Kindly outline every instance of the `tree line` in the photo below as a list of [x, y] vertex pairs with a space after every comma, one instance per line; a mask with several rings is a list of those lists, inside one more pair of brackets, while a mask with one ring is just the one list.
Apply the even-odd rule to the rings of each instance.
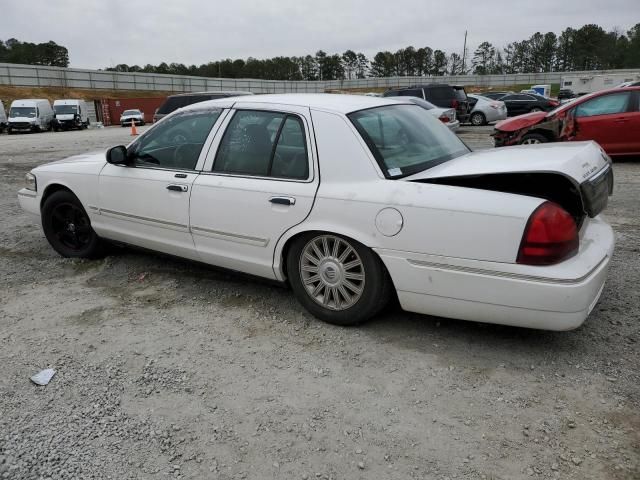
[[14, 38], [12, 38], [4, 42], [0, 39], [0, 63], [12, 63], [38, 65], [64, 67], [68, 67], [69, 63], [68, 49], [52, 41], [37, 44], [28, 42], [21, 42]]
[[[608, 31], [595, 24], [589, 24], [577, 29], [567, 28], [558, 35], [553, 32], [537, 32], [529, 38], [499, 47], [484, 41], [472, 52], [448, 52], [426, 46], [417, 48], [410, 46], [394, 51], [379, 51], [370, 59], [360, 52], [348, 50], [341, 54], [330, 54], [320, 50], [313, 55], [285, 57], [281, 56], [265, 59], [227, 59], [189, 66], [179, 63], [148, 64], [144, 66], [120, 64], [104, 70], [123, 72], [138, 72], [230, 78], [249, 78], [279, 80], [334, 80], [373, 77], [406, 76], [428, 76], [474, 74], [503, 74], [629, 68], [640, 68], [640, 22], [625, 33], [616, 29]], [[40, 44], [22, 43], [14, 39], [0, 43], [0, 62], [68, 66], [68, 49], [51, 42]]]
[[466, 55], [461, 52], [448, 53], [439, 49], [409, 46], [395, 51], [380, 51], [369, 60], [364, 54], [348, 50], [341, 54], [329, 54], [321, 50], [312, 55], [297, 57], [277, 57], [266, 59], [228, 59], [211, 62], [199, 66], [176, 63], [143, 66], [120, 64], [106, 70], [125, 72], [141, 72], [231, 78], [251, 78], [281, 80], [334, 80], [373, 77], [408, 76], [428, 76], [474, 74], [504, 74], [630, 68], [640, 68], [640, 22], [625, 33], [615, 30], [607, 31], [595, 24], [585, 25], [578, 29], [568, 28], [558, 35], [553, 32], [537, 32], [527, 39], [510, 43], [501, 48], [493, 45], [489, 42], [483, 42], [473, 51]]

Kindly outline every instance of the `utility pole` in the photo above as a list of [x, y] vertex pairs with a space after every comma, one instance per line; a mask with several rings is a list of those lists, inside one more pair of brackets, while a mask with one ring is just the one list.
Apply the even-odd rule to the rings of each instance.
[[462, 60], [462, 73], [463, 75], [466, 74], [465, 66], [466, 58], [466, 50], [467, 36], [467, 32], [465, 29], [464, 42]]

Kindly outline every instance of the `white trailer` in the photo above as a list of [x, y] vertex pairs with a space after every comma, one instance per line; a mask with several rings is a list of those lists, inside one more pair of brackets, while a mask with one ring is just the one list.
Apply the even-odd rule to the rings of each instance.
[[634, 73], [616, 74], [590, 74], [562, 76], [560, 88], [570, 90], [577, 95], [581, 95], [619, 86], [623, 82], [635, 81], [640, 80], [640, 71]]

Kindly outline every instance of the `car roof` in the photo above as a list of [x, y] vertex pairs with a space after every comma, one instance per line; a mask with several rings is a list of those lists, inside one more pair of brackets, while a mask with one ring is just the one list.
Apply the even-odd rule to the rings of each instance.
[[249, 95], [253, 95], [253, 92], [243, 91], [203, 91], [199, 92], [190, 92], [178, 94], [171, 95], [167, 98], [176, 97], [194, 96], [203, 95], [223, 95], [234, 96]]
[[275, 104], [305, 107], [312, 109], [330, 111], [345, 114], [360, 110], [388, 105], [408, 104], [397, 100], [396, 97], [391, 98], [375, 97], [360, 95], [336, 94], [293, 94], [269, 94], [235, 97], [205, 101], [183, 107], [181, 111], [224, 106], [248, 104], [262, 104], [266, 105]]

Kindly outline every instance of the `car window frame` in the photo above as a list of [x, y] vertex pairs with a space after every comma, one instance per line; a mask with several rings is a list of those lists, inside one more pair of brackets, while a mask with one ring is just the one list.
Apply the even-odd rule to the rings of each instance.
[[230, 109], [222, 107], [208, 107], [206, 108], [191, 109], [184, 111], [175, 111], [167, 115], [138, 137], [126, 146], [128, 152], [156, 129], [158, 125], [174, 117], [196, 112], [221, 111], [219, 116], [212, 126], [204, 142], [195, 165], [193, 169], [188, 169], [149, 164], [151, 165], [141, 165], [133, 163], [126, 165], [121, 165], [127, 168], [132, 168], [175, 172], [201, 173], [205, 163], [209, 150], [214, 139], [222, 124], [228, 116]]
[[[208, 148], [200, 174], [227, 177], [253, 179], [269, 181], [301, 183], [313, 183], [316, 179], [315, 152], [313, 145], [313, 130], [309, 119], [298, 111], [288, 109], [268, 108], [261, 108], [254, 106], [235, 105], [230, 108], [224, 120], [218, 127], [215, 137]], [[307, 157], [308, 170], [306, 179], [301, 179], [281, 177], [253, 175], [241, 173], [214, 171], [213, 170], [223, 139], [236, 113], [242, 111], [256, 111], [260, 112], [281, 114], [285, 117], [282, 123], [283, 127], [287, 116], [295, 116], [302, 124], [303, 130], [303, 134], [305, 141], [305, 153]]]

